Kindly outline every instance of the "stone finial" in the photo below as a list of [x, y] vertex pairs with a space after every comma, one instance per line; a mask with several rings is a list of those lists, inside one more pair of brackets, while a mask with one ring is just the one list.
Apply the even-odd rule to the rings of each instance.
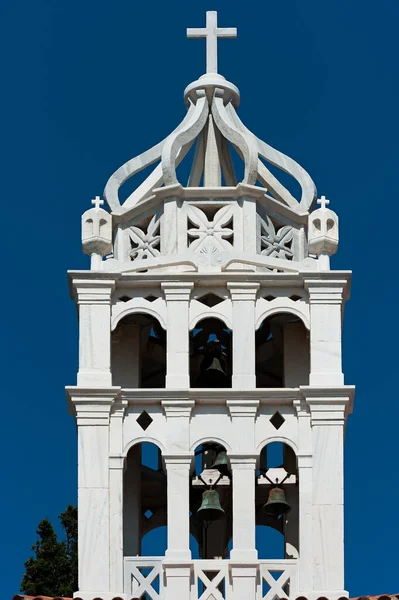
[[330, 202], [325, 196], [321, 196], [317, 201], [321, 208], [315, 210], [310, 214], [308, 223], [309, 227], [309, 251], [317, 255], [319, 259], [320, 270], [330, 270], [329, 257], [337, 251], [339, 239], [338, 228], [338, 217], [335, 212], [326, 207]]
[[102, 257], [112, 251], [112, 216], [100, 206], [105, 203], [98, 195], [91, 201], [94, 207], [86, 211], [82, 216], [82, 241], [83, 253], [91, 255], [91, 270], [101, 270]]

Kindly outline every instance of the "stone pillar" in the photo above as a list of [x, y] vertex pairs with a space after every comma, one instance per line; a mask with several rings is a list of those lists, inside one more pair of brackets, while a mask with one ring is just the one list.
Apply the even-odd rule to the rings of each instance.
[[342, 317], [343, 289], [347, 282], [343, 280], [320, 280], [306, 279], [305, 286], [309, 293], [310, 313], [310, 351], [311, 367], [309, 384], [313, 386], [334, 386], [343, 385], [341, 337]]
[[256, 458], [245, 456], [229, 454], [230, 461], [232, 472], [232, 510], [233, 532], [233, 546], [229, 556], [233, 562], [249, 561], [253, 561], [257, 560], [257, 551], [255, 547], [255, 478]]
[[110, 568], [109, 465], [109, 426], [111, 405], [120, 388], [111, 388], [95, 391], [89, 388], [68, 387], [67, 393], [76, 410], [78, 433], [78, 544], [79, 566], [79, 591], [75, 595], [86, 600], [97, 597], [102, 597], [110, 591]]
[[163, 563], [165, 575], [165, 600], [172, 600], [190, 598], [191, 584], [191, 573], [192, 567], [190, 545], [189, 502], [191, 454], [190, 455], [164, 456], [167, 474], [167, 494], [168, 546]]
[[73, 285], [76, 291], [79, 310], [79, 368], [77, 381], [79, 386], [92, 387], [107, 387], [112, 385], [110, 363], [111, 365], [111, 327], [110, 323], [111, 311], [111, 294], [115, 286], [115, 282], [111, 280], [103, 280], [73, 280]]
[[313, 543], [313, 591], [318, 596], [326, 596], [333, 599], [348, 595], [344, 588], [344, 549], [343, 496], [343, 445], [345, 417], [350, 407], [353, 388], [346, 386], [335, 389], [318, 389], [307, 387], [301, 388], [310, 408], [313, 444], [313, 525], [312, 529]]
[[299, 488], [299, 568], [298, 595], [303, 595], [308, 597], [313, 589], [313, 543], [312, 539], [313, 517], [313, 469], [312, 446], [312, 435], [310, 413], [309, 407], [303, 399], [296, 399], [294, 403], [298, 419], [298, 452], [297, 456]]
[[167, 351], [166, 358], [167, 362], [166, 371], [166, 388], [181, 389], [186, 389], [190, 387], [189, 361], [189, 305], [190, 297], [194, 284], [191, 282], [165, 282], [161, 284], [163, 289], [167, 306]]
[[256, 388], [255, 357], [255, 304], [257, 292], [259, 288], [259, 283], [241, 282], [226, 283], [231, 295], [233, 312], [233, 368], [232, 385], [233, 389], [239, 389], [246, 390]]
[[124, 591], [123, 573], [124, 567], [123, 538], [123, 481], [125, 460], [122, 454], [123, 450], [123, 420], [127, 404], [127, 401], [120, 401], [115, 403], [112, 409], [110, 421], [110, 445], [109, 468], [109, 486], [110, 552], [110, 592], [115, 596], [120, 596]]
[[255, 544], [255, 479], [256, 457], [229, 454], [232, 473], [232, 513], [233, 535], [233, 547], [230, 553], [230, 567], [234, 600], [241, 600], [245, 598], [255, 598], [258, 566], [257, 561], [258, 555]]
[[133, 557], [141, 554], [142, 519], [141, 510], [141, 446], [137, 444], [129, 450], [126, 460], [126, 469], [124, 479], [124, 519], [123, 523], [124, 531], [124, 555]]

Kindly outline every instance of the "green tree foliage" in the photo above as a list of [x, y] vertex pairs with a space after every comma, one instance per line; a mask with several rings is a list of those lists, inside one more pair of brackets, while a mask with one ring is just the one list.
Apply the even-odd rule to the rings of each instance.
[[78, 588], [77, 527], [77, 508], [70, 504], [65, 511], [59, 515], [64, 535], [63, 539], [59, 540], [49, 519], [44, 519], [39, 523], [37, 531], [38, 539], [32, 548], [34, 555], [25, 562], [25, 572], [21, 582], [21, 591], [27, 595], [61, 596], [71, 597]]

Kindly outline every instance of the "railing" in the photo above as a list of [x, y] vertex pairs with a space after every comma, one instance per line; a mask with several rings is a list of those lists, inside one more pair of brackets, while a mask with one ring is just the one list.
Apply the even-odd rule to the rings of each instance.
[[124, 591], [130, 598], [135, 597], [145, 600], [163, 600], [163, 581], [162, 562], [163, 558], [159, 557], [125, 557], [124, 562]]
[[[130, 597], [136, 597], [145, 600], [164, 600], [164, 588], [162, 562], [163, 557], [125, 557], [124, 562], [124, 592]], [[298, 560], [260, 560], [256, 562], [259, 568], [256, 583], [256, 600], [293, 599], [298, 595]], [[233, 585], [231, 575], [229, 571], [229, 560], [192, 560], [191, 596], [190, 600], [233, 600]]]
[[273, 600], [276, 598], [295, 598], [298, 594], [298, 560], [259, 560], [259, 580], [257, 586], [257, 593], [256, 600]]
[[193, 572], [194, 578], [193, 584], [191, 590], [191, 600], [229, 600], [232, 596], [232, 587], [229, 578], [228, 567], [229, 561], [225, 560], [194, 560], [193, 563], [194, 568]]

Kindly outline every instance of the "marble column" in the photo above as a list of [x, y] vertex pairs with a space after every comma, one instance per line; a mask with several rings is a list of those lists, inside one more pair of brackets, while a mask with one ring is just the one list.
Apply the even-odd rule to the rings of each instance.
[[164, 456], [167, 474], [167, 504], [168, 526], [168, 546], [163, 563], [165, 578], [165, 600], [176, 600], [176, 598], [190, 598], [191, 586], [191, 573], [192, 569], [190, 543], [189, 503], [191, 455], [182, 455], [178, 456]]
[[239, 389], [246, 390], [256, 388], [255, 357], [255, 304], [259, 283], [241, 282], [226, 283], [230, 292], [232, 301], [233, 317], [233, 368], [232, 385], [233, 389]]
[[186, 389], [190, 387], [189, 359], [189, 305], [190, 297], [194, 284], [191, 282], [165, 282], [161, 284], [164, 292], [167, 308], [167, 347], [166, 388], [181, 389]]
[[294, 403], [298, 419], [298, 450], [297, 457], [299, 489], [299, 575], [298, 586], [299, 590], [298, 594], [308, 597], [313, 589], [313, 538], [312, 534], [313, 524], [313, 467], [312, 444], [312, 432], [311, 425], [310, 410], [304, 399], [298, 398]]
[[343, 292], [347, 280], [335, 280], [305, 279], [305, 287], [309, 292], [310, 315], [310, 361], [311, 365], [309, 384], [315, 386], [334, 386], [343, 385], [344, 381], [342, 370], [342, 349], [341, 339]]
[[76, 291], [79, 310], [79, 368], [77, 380], [78, 385], [89, 387], [103, 387], [112, 385], [111, 374], [111, 327], [110, 323], [111, 311], [111, 295], [116, 283], [111, 280], [73, 280], [73, 286]]
[[123, 484], [125, 460], [123, 453], [123, 421], [127, 405], [126, 401], [117, 400], [112, 408], [110, 420], [109, 481], [109, 514], [110, 524], [109, 528], [110, 548], [110, 592], [116, 596], [121, 595], [124, 591], [123, 573], [124, 563], [123, 517], [124, 513], [123, 506]]
[[241, 600], [245, 598], [255, 598], [258, 569], [257, 559], [258, 555], [255, 544], [255, 479], [256, 457], [229, 454], [232, 473], [232, 511], [233, 533], [233, 545], [230, 555], [230, 570], [234, 600]]
[[109, 430], [110, 412], [113, 401], [120, 388], [111, 388], [99, 390], [96, 394], [93, 389], [87, 388], [68, 387], [67, 393], [76, 410], [78, 433], [78, 545], [79, 567], [79, 591], [78, 596], [87, 599], [110, 591], [110, 561], [109, 470]]
[[310, 409], [311, 416], [313, 451], [313, 518], [312, 530], [313, 552], [313, 588], [314, 592], [332, 599], [348, 595], [344, 588], [344, 569], [343, 474], [343, 445], [345, 418], [351, 403], [351, 395], [354, 389], [349, 386], [334, 389], [308, 388], [304, 386], [302, 390]]

